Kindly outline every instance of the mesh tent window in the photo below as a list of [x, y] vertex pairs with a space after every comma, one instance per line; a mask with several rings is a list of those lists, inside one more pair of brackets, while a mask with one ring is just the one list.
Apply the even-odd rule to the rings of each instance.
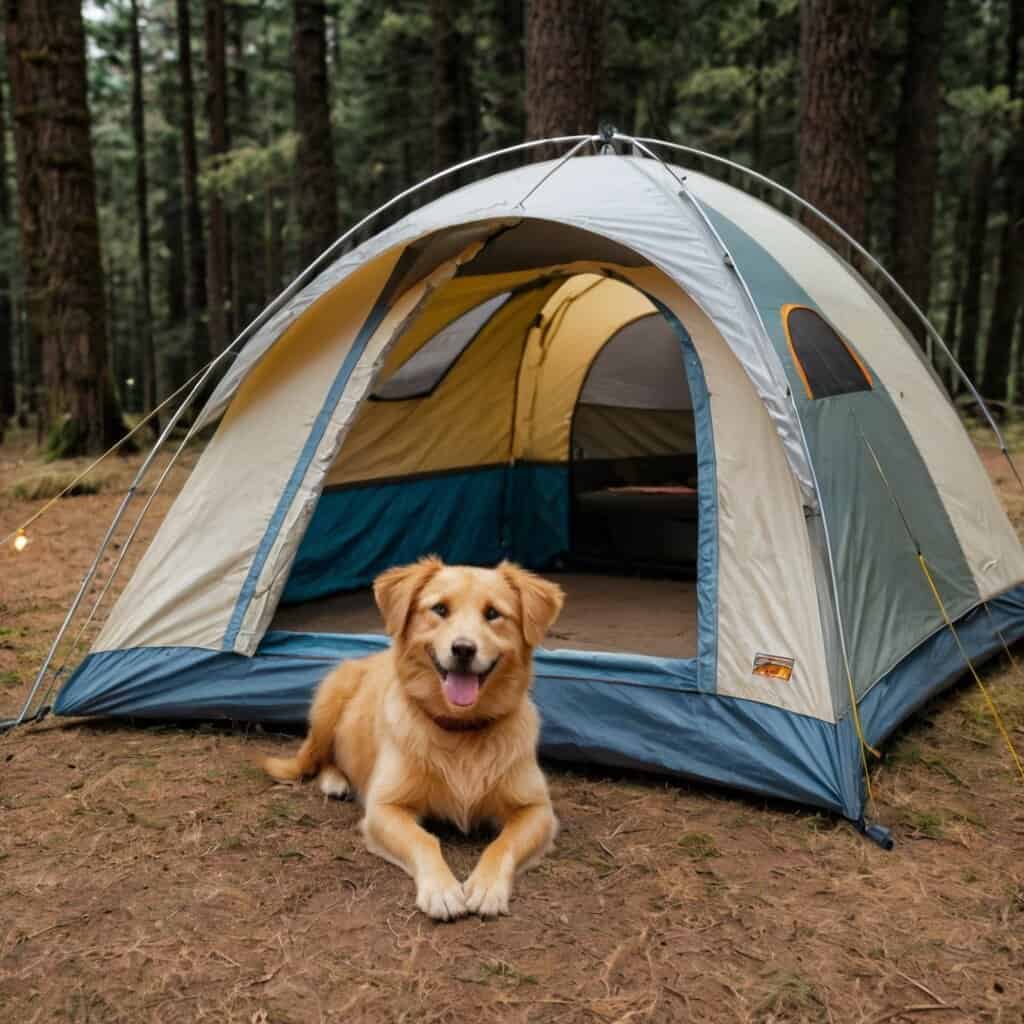
[[510, 298], [512, 292], [504, 292], [485, 301], [462, 314], [430, 338], [373, 393], [372, 399], [393, 401], [423, 398], [433, 393], [457, 361], [483, 328]]
[[871, 390], [873, 384], [871, 374], [849, 344], [843, 339], [819, 313], [805, 306], [787, 305], [782, 308], [781, 314], [791, 355], [803, 383], [808, 399], [812, 400]]

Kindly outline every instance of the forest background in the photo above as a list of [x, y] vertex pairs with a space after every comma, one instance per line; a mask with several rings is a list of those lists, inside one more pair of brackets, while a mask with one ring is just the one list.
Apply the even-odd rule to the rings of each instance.
[[1024, 0], [526, 0], [398, 0], [85, 0], [2, 0], [4, 47], [0, 48], [0, 435], [15, 422], [55, 456], [100, 450], [223, 349], [297, 273], [347, 227], [409, 185], [461, 160], [531, 138], [594, 131], [601, 123], [694, 146], [753, 167], [817, 204], [877, 256], [928, 314], [997, 411], [1009, 416], [1024, 367], [1019, 357], [1024, 301], [1024, 110], [1021, 66]]

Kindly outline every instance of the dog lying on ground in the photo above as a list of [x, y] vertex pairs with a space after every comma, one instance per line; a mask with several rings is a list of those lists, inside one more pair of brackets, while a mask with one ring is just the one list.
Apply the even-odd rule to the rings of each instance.
[[[449, 920], [473, 912], [485, 917], [507, 913], [513, 878], [547, 853], [557, 829], [544, 776], [535, 758], [540, 718], [528, 694], [532, 678], [532, 653], [558, 615], [565, 597], [558, 586], [505, 561], [493, 570], [447, 565], [431, 556], [411, 565], [388, 570], [375, 580], [374, 595], [392, 642], [388, 651], [342, 664], [320, 684], [311, 708], [309, 733], [294, 759], [267, 758], [263, 766], [273, 778], [288, 782], [315, 775], [324, 794], [342, 798], [352, 789], [366, 808], [361, 827], [370, 850], [406, 871], [416, 881], [416, 907], [434, 919]], [[451, 821], [465, 833], [484, 820], [499, 823], [501, 830], [464, 883], [458, 882], [444, 859], [438, 839], [420, 825], [425, 816]]]

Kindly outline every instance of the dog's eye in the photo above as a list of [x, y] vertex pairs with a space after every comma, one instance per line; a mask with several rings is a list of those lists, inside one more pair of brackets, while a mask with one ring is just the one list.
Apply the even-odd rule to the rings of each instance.
[[449, 611], [448, 607], [444, 602], [440, 602], [432, 606], [431, 611], [435, 614], [442, 618], [447, 618]]
[[493, 621], [501, 618], [501, 613], [492, 606], [488, 606], [483, 614], [486, 621]]

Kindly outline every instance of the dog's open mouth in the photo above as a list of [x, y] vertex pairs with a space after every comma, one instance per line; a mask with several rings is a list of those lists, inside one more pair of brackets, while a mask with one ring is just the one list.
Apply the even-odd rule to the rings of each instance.
[[441, 679], [443, 692], [449, 703], [455, 707], [466, 708], [472, 707], [477, 701], [481, 688], [499, 660], [497, 657], [484, 672], [478, 674], [446, 669], [442, 666], [434, 651], [430, 649], [430, 656]]

